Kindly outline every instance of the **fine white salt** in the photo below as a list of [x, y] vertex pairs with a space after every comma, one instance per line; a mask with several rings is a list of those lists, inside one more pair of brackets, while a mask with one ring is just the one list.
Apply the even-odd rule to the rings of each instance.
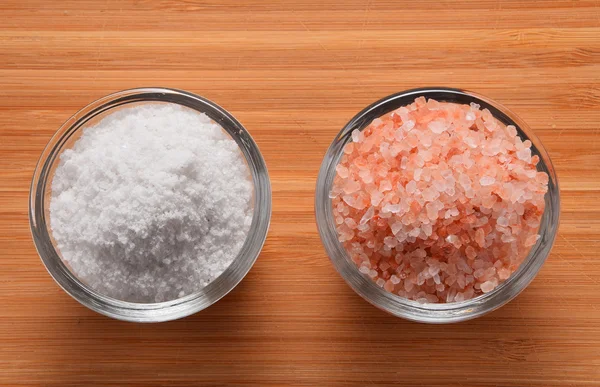
[[150, 103], [123, 109], [106, 117], [94, 126], [87, 128], [72, 149], [63, 151], [53, 179], [50, 206], [50, 222], [53, 236], [63, 259], [77, 277], [93, 289], [104, 295], [131, 302], [159, 302], [175, 299], [199, 290], [215, 279], [231, 264], [243, 245], [251, 225], [253, 188], [248, 168], [236, 142], [204, 114], [173, 104]]

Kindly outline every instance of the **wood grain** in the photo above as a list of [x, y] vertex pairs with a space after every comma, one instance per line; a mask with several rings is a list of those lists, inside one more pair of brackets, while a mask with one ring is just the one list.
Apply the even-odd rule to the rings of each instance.
[[[433, 2], [309, 1], [49, 1], [5, 0], [0, 3], [0, 385], [91, 386], [291, 385], [316, 386], [416, 385], [431, 386], [600, 386], [600, 75], [600, 3], [596, 1], [437, 1]], [[353, 293], [331, 267], [318, 238], [313, 212], [313, 197], [317, 171], [327, 146], [341, 127], [361, 108], [385, 95], [413, 87], [434, 85], [468, 88], [500, 101], [521, 116], [542, 140], [555, 163], [561, 186], [562, 208], [560, 232], [550, 258], [531, 286], [508, 306], [478, 320], [449, 326], [429, 326], [400, 320], [375, 309]], [[162, 86], [186, 89], [212, 99], [233, 113], [250, 131], [263, 152], [272, 177], [274, 214], [267, 242], [257, 264], [238, 288], [213, 307], [183, 320], [153, 326], [114, 321], [85, 309], [58, 288], [42, 266], [31, 241], [27, 217], [27, 199], [30, 180], [39, 154], [55, 130], [76, 110], [113, 91], [141, 86]]]

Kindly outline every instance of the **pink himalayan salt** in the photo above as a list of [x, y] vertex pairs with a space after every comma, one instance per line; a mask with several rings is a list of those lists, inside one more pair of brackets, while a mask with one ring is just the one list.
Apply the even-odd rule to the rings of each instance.
[[531, 154], [531, 141], [521, 141], [514, 126], [505, 126], [494, 118], [487, 109], [481, 110], [477, 104], [460, 105], [429, 100], [421, 97], [412, 104], [376, 119], [362, 131], [352, 132], [352, 142], [345, 145], [331, 192], [332, 201], [339, 238], [360, 271], [387, 291], [420, 302], [460, 302], [492, 291], [515, 271], [539, 238], [538, 231], [545, 204], [544, 196], [547, 191], [548, 175], [535, 169], [540, 157]]

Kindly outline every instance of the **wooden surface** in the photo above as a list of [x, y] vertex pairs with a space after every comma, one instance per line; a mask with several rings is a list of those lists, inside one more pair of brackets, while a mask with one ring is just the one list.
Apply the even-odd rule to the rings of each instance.
[[[409, 2], [343, 1], [237, 2], [149, 1], [48, 1], [4, 0], [0, 2], [0, 385], [94, 386], [225, 385], [369, 386], [378, 384], [432, 386], [600, 386], [600, 1], [459, 1]], [[331, 139], [356, 112], [381, 97], [413, 87], [434, 85], [468, 88], [502, 102], [528, 122], [546, 146], [555, 165], [561, 186], [562, 208], [560, 232], [550, 258], [529, 288], [510, 304], [479, 320], [448, 326], [417, 325], [388, 315], [365, 303], [338, 277], [319, 242], [313, 212], [313, 196], [318, 167]], [[75, 111], [111, 91], [146, 86], [182, 88], [214, 100], [233, 113], [250, 131], [264, 154], [272, 179], [274, 207], [271, 228], [263, 252], [247, 278], [232, 293], [211, 308], [183, 320], [155, 325], [143, 325], [114, 321], [87, 310], [59, 289], [42, 266], [31, 240], [27, 217], [28, 189], [37, 158], [54, 131]]]

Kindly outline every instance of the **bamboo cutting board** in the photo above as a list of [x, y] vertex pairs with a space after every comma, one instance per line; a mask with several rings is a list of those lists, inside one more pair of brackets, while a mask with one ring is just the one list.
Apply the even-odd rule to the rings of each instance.
[[[49, 1], [5, 0], [0, 3], [0, 385], [91, 386], [291, 385], [314, 386], [418, 385], [425, 386], [600, 386], [600, 71], [600, 1], [457, 1], [413, 2], [340, 1], [247, 1], [226, 3], [219, 1]], [[533, 284], [509, 305], [475, 321], [445, 326], [420, 325], [389, 316], [359, 299], [334, 271], [320, 243], [313, 213], [313, 197], [317, 171], [327, 146], [343, 125], [363, 107], [390, 93], [421, 86], [448, 86], [470, 89], [500, 101], [527, 121], [548, 149], [559, 176], [562, 199], [561, 227], [553, 252]], [[232, 293], [212, 307], [189, 318], [164, 324], [144, 325], [114, 321], [87, 310], [59, 289], [42, 266], [31, 240], [27, 217], [28, 189], [37, 158], [55, 130], [76, 110], [113, 91], [142, 86], [178, 87], [209, 98], [232, 112], [252, 133], [268, 164], [273, 186], [273, 217], [266, 245], [251, 273]]]

